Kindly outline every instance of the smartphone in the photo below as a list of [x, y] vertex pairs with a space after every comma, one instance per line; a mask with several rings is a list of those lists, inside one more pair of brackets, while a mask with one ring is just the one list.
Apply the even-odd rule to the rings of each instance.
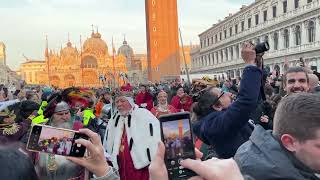
[[193, 138], [192, 128], [190, 118], [190, 113], [186, 112], [181, 112], [183, 113], [178, 113], [160, 116], [159, 118], [160, 122], [162, 140], [165, 145], [165, 163], [168, 171], [168, 175], [170, 180], [183, 180], [197, 175], [193, 171], [184, 168], [180, 165], [180, 161], [184, 159], [190, 158], [191, 159], [195, 159], [195, 150]]
[[89, 139], [87, 135], [79, 133], [79, 132], [67, 129], [51, 127], [52, 126], [41, 125], [35, 124], [37, 125], [33, 125], [28, 141], [27, 146], [27, 150], [31, 151], [38, 152], [53, 154], [65, 156], [79, 157], [83, 157], [86, 151], [86, 147], [75, 143], [75, 140], [80, 138], [85, 139]]

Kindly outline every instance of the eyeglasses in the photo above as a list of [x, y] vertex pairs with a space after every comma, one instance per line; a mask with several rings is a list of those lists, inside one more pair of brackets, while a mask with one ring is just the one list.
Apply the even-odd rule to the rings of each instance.
[[218, 97], [212, 104], [213, 105], [215, 105], [219, 100], [225, 93], [224, 91], [221, 91], [221, 93]]
[[[198, 95], [199, 94], [198, 99], [199, 101], [200, 97], [202, 97], [205, 93], [206, 92], [211, 91], [211, 89], [215, 88], [213, 87], [208, 87], [204, 89], [200, 91], [199, 91]], [[216, 100], [214, 100], [211, 106], [216, 104], [219, 100], [225, 93], [224, 91], [221, 91], [221, 93]]]

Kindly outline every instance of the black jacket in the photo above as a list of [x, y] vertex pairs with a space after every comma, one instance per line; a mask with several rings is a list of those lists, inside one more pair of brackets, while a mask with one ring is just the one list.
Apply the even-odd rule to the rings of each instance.
[[[268, 102], [264, 101], [261, 101], [259, 105], [257, 107], [255, 111], [250, 115], [250, 120], [251, 118], [254, 122], [254, 124], [258, 124], [261, 125], [264, 129], [268, 130], [273, 129], [273, 125], [274, 111], [273, 112], [272, 107]], [[265, 115], [269, 117], [269, 122], [267, 123], [261, 122], [260, 120], [262, 115]]]
[[236, 161], [242, 173], [243, 174], [248, 175], [257, 180], [320, 180], [320, 178], [318, 178], [313, 174], [309, 168], [305, 166], [299, 161], [278, 142], [272, 135], [271, 131], [267, 131], [263, 129], [260, 125], [257, 125], [254, 130], [251, 136], [249, 141], [242, 145], [238, 150], [234, 158]]
[[198, 121], [194, 124], [193, 129], [194, 133], [205, 143], [213, 146], [219, 158], [229, 158], [233, 157], [237, 150], [242, 144], [248, 140], [252, 132], [251, 126], [248, 121], [249, 119], [249, 115], [255, 110], [259, 100], [261, 83], [262, 81], [262, 73], [260, 69], [254, 66], [247, 66], [243, 72], [240, 89], [236, 101], [231, 104], [227, 109], [223, 111], [213, 112]]

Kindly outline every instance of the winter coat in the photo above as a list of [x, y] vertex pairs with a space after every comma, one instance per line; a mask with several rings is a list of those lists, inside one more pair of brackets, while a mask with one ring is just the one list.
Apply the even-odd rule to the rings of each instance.
[[236, 154], [234, 159], [235, 159], [242, 173], [250, 176], [255, 179], [260, 180], [320, 180], [316, 175], [311, 172], [311, 170], [294, 157], [292, 153], [286, 150], [273, 136], [271, 130], [267, 131], [257, 124], [251, 136], [249, 141], [243, 144], [238, 150]]
[[256, 109], [258, 102], [260, 94], [260, 90], [262, 79], [262, 73], [260, 69], [255, 66], [246, 66], [243, 72], [243, 77], [241, 81], [241, 86], [236, 101], [231, 104], [226, 110], [220, 111], [215, 111], [204, 117], [194, 124], [193, 129], [195, 134], [205, 143], [214, 147], [217, 154], [219, 158], [229, 158], [233, 157], [237, 150], [242, 144], [248, 140], [252, 132], [251, 126], [249, 122], [249, 115]]

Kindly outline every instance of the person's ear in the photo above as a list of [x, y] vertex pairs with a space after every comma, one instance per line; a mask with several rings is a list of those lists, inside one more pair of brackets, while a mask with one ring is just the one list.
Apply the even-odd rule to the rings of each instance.
[[216, 111], [222, 111], [223, 108], [222, 107], [219, 103], [218, 105], [212, 105], [212, 108]]
[[299, 141], [291, 135], [289, 134], [285, 134], [281, 136], [280, 140], [282, 144], [287, 150], [291, 152], [295, 152], [297, 150], [297, 146], [299, 143]]

